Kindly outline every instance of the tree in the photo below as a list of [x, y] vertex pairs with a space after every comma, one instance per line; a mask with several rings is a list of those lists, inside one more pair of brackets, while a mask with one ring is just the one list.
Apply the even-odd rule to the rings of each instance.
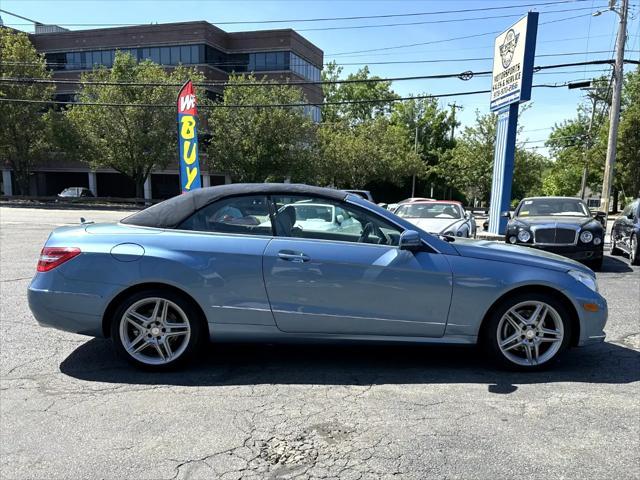
[[[544, 173], [543, 180], [543, 194], [548, 195], [564, 195], [573, 196], [580, 192], [583, 173], [586, 164], [588, 168], [587, 185], [594, 190], [599, 190], [601, 184], [606, 154], [606, 140], [607, 130], [605, 120], [608, 114], [610, 99], [610, 91], [607, 79], [601, 78], [596, 81], [593, 89], [588, 92], [585, 99], [578, 106], [575, 117], [554, 126], [545, 145], [549, 148], [553, 162]], [[591, 118], [593, 122], [590, 130]]]
[[[143, 185], [152, 170], [165, 168], [177, 155], [176, 109], [170, 108], [136, 106], [141, 105], [174, 105], [180, 84], [187, 80], [200, 81], [204, 77], [194, 69], [179, 66], [169, 73], [164, 68], [147, 60], [139, 63], [128, 53], [116, 52], [112, 69], [98, 68], [82, 75], [82, 82], [104, 82], [100, 84], [85, 83], [77, 96], [80, 103], [119, 103], [131, 106], [108, 107], [89, 105], [73, 105], [66, 114], [76, 141], [75, 155], [95, 168], [105, 167], [112, 168], [131, 179], [136, 187], [136, 197], [143, 198]], [[200, 105], [208, 103], [205, 95], [199, 94], [198, 99]], [[125, 82], [149, 84], [144, 86], [121, 84]]]
[[627, 196], [634, 197], [640, 197], [640, 66], [634, 71], [626, 75], [623, 93], [622, 113], [619, 128], [617, 165], [616, 169], [617, 175], [616, 183], [621, 187]]
[[[452, 185], [464, 194], [468, 200], [475, 198], [488, 202], [492, 186], [497, 116], [492, 113], [482, 115], [477, 111], [475, 125], [465, 127], [454, 149], [444, 155], [436, 170]], [[527, 150], [521, 144], [516, 146], [512, 192], [514, 198], [529, 196], [541, 192], [542, 186], [540, 172], [548, 167], [548, 160], [541, 155]]]
[[[49, 146], [47, 132], [48, 108], [46, 104], [38, 103], [52, 99], [55, 89], [52, 84], [42, 83], [25, 83], [15, 84], [0, 82], [0, 98], [15, 99], [24, 99], [35, 103], [24, 103], [0, 102], [0, 162], [9, 166], [13, 170], [18, 194], [27, 195], [29, 191], [29, 180], [31, 172], [35, 165], [44, 158]], [[2, 65], [0, 72], [0, 78], [25, 77], [48, 80], [52, 74], [46, 69], [44, 57], [38, 54], [26, 34], [0, 27], [0, 61]]]
[[422, 173], [422, 162], [407, 139], [407, 132], [404, 126], [392, 123], [386, 118], [381, 116], [351, 126], [345, 122], [338, 122], [323, 124], [318, 131], [319, 159], [317, 175], [319, 182], [332, 185], [339, 188], [362, 188], [374, 180], [383, 179], [395, 184], [401, 184], [407, 175]]
[[[389, 115], [391, 109], [389, 100], [397, 99], [398, 95], [391, 90], [391, 81], [379, 81], [381, 77], [371, 76], [368, 66], [364, 66], [355, 73], [348, 75], [343, 83], [331, 83], [338, 81], [343, 70], [342, 67], [337, 66], [335, 62], [331, 62], [323, 68], [322, 77], [323, 81], [330, 82], [323, 84], [324, 101], [330, 104], [323, 106], [323, 122], [335, 122], [339, 120], [344, 120], [353, 124], [367, 121], [379, 116]], [[331, 105], [332, 102], [355, 102], [341, 105]], [[354, 80], [370, 80], [366, 82], [349, 82]], [[381, 100], [375, 102], [371, 100]]]
[[[316, 126], [305, 112], [303, 107], [257, 108], [250, 105], [284, 104], [289, 105], [307, 103], [300, 88], [286, 85], [269, 85], [268, 80], [239, 75], [230, 77], [229, 86], [225, 89], [222, 101], [209, 115], [209, 126], [211, 133], [211, 140], [208, 149], [207, 161], [209, 168], [229, 172], [236, 181], [250, 182], [281, 181], [288, 179], [296, 181], [306, 181], [313, 177], [314, 161], [313, 157]], [[248, 86], [233, 85], [238, 83], [253, 84]]]

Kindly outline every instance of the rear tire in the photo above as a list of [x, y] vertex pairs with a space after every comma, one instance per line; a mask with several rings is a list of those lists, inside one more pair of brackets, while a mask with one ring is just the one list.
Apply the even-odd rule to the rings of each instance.
[[524, 371], [535, 371], [544, 369], [552, 365], [568, 348], [572, 334], [571, 314], [562, 302], [547, 293], [528, 293], [524, 292], [509, 297], [502, 301], [486, 320], [481, 337], [482, 347], [497, 365], [505, 369]]
[[183, 366], [191, 360], [198, 352], [206, 336], [206, 324], [199, 311], [190, 300], [169, 290], [150, 289], [134, 293], [124, 299], [114, 312], [111, 323], [111, 337], [117, 354], [136, 367], [152, 371], [164, 371]]

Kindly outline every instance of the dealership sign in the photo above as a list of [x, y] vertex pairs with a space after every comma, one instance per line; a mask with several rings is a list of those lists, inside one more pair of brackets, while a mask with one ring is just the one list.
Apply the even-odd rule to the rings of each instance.
[[503, 235], [505, 231], [511, 202], [511, 191], [514, 169], [519, 103], [530, 100], [539, 13], [530, 11], [526, 16], [509, 28], [496, 38], [494, 50], [494, 60], [490, 109], [497, 112], [496, 134], [489, 218], [489, 229], [490, 233]]
[[178, 115], [178, 136], [179, 160], [181, 192], [185, 193], [197, 188], [201, 188], [201, 178], [199, 164], [197, 129], [197, 114], [196, 99], [192, 82], [189, 81], [184, 84], [179, 93], [177, 101]]
[[519, 103], [530, 100], [532, 81], [538, 21], [538, 12], [531, 12], [497, 37], [495, 41], [490, 110], [496, 110], [513, 103]]

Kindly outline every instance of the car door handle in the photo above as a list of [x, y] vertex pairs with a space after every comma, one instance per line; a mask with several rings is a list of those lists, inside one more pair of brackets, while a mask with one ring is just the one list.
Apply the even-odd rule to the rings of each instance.
[[278, 257], [283, 260], [292, 262], [301, 263], [310, 261], [310, 257], [305, 254], [301, 252], [297, 252], [288, 250], [283, 250], [278, 253]]

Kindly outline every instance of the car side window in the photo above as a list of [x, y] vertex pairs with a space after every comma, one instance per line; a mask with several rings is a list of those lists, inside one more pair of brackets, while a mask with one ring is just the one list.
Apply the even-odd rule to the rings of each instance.
[[286, 237], [339, 241], [398, 246], [401, 229], [374, 214], [346, 203], [317, 197], [298, 195], [276, 195], [271, 197], [274, 206], [276, 235]]
[[241, 196], [228, 198], [214, 202], [200, 209], [181, 223], [177, 228], [183, 230], [223, 233], [258, 235], [273, 235], [267, 196], [257, 196]]

